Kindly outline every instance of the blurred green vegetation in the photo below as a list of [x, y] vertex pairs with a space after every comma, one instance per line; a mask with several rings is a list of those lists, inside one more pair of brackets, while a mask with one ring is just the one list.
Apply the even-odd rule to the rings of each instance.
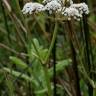
[[[53, 17], [48, 15], [47, 13], [30, 15], [23, 15], [21, 11], [25, 3], [30, 1], [32, 0], [0, 0], [0, 96], [53, 96], [54, 82], [53, 84], [54, 79], [53, 77], [54, 73], [53, 72], [53, 68], [54, 58], [52, 54], [52, 50], [56, 38], [56, 79], [56, 83], [57, 95], [55, 96], [77, 96], [77, 93], [78, 89], [76, 89], [77, 84], [75, 72], [77, 70], [73, 69], [77, 66], [78, 75], [79, 79], [78, 79], [80, 90], [82, 96], [96, 96], [96, 62], [96, 8], [96, 4], [95, 0], [89, 0], [88, 3], [90, 9], [90, 13], [88, 16], [88, 28], [90, 33], [89, 36], [90, 39], [87, 39], [87, 41], [90, 46], [89, 52], [88, 56], [85, 56], [86, 52], [86, 46], [83, 35], [84, 35], [84, 28], [83, 19], [79, 22], [73, 20], [71, 23], [74, 32], [70, 35], [69, 30], [70, 32], [70, 29], [67, 21], [63, 22], [64, 21], [57, 21], [57, 25], [55, 24], [54, 19]], [[89, 84], [93, 90], [93, 94], [89, 95], [89, 89], [88, 91]], [[91, 64], [90, 68], [87, 63], [88, 63], [88, 59], [85, 58], [89, 56]], [[42, 2], [42, 0], [34, 0], [37, 2]], [[72, 52], [72, 46], [70, 45], [73, 45], [74, 49]], [[78, 0], [74, 0], [74, 2], [80, 1]], [[75, 59], [73, 60], [72, 57], [73, 59], [75, 55]], [[53, 36], [55, 34], [57, 37]], [[76, 54], [73, 51], [75, 50]], [[72, 40], [71, 42], [70, 44], [70, 40]], [[89, 75], [92, 74], [92, 76]]]

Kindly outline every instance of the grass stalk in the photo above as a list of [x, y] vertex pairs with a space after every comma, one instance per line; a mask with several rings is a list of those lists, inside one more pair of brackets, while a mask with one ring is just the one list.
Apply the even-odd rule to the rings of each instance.
[[55, 41], [52, 52], [53, 56], [53, 75], [54, 87], [54, 91], [53, 89], [54, 93], [53, 95], [56, 96], [56, 88], [57, 90], [56, 85], [56, 39]]
[[7, 19], [5, 10], [3, 4], [2, 0], [0, 0], [0, 4], [1, 6], [4, 19], [6, 31], [8, 32], [7, 36], [8, 35], [9, 44], [11, 42], [10, 33], [9, 27], [8, 24], [8, 20]]

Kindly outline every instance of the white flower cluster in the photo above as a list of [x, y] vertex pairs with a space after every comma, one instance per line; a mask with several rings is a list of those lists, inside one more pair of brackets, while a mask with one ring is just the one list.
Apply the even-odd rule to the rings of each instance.
[[37, 13], [45, 10], [43, 10], [44, 7], [45, 6], [39, 3], [35, 3], [29, 2], [31, 3], [26, 3], [24, 7], [23, 8], [22, 12], [24, 13], [22, 14], [30, 13], [28, 14]]
[[77, 9], [81, 15], [82, 14], [85, 13], [85, 14], [89, 14], [88, 4], [87, 6], [85, 3], [81, 3], [79, 4], [72, 4], [71, 7]]
[[50, 14], [52, 14], [52, 12], [56, 12], [57, 10], [61, 8], [61, 4], [56, 1], [57, 0], [52, 0], [52, 1], [46, 4], [44, 8], [44, 10], [49, 11]]
[[58, 13], [62, 15], [63, 16], [67, 17], [69, 21], [70, 20], [72, 19], [70, 18], [73, 18], [77, 20], [81, 20], [80, 19], [82, 16], [82, 14], [88, 14], [89, 12], [88, 5], [84, 3], [74, 4], [72, 0], [67, 0], [68, 3], [69, 1], [69, 6], [64, 6], [65, 4], [64, 5], [65, 0], [44, 0], [43, 3], [44, 4], [37, 3], [33, 3], [31, 2], [24, 5], [26, 6], [24, 6], [22, 11], [25, 15], [27, 13], [31, 14], [40, 12], [44, 11], [48, 11], [50, 14], [55, 13], [57, 14]]
[[64, 8], [64, 12], [63, 10], [62, 15], [67, 16], [69, 21], [70, 19], [71, 21], [71, 17], [72, 17], [77, 20], [81, 20], [79, 19], [83, 16], [80, 14], [79, 15], [79, 11], [77, 9], [69, 7], [70, 8]]

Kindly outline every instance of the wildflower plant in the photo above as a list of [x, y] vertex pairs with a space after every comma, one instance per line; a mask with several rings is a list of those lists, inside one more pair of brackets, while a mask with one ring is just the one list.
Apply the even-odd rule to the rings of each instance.
[[[0, 66], [3, 72], [4, 72], [4, 77], [6, 82], [7, 87], [3, 89], [2, 87], [2, 92], [5, 91], [4, 95], [1, 96], [7, 96], [7, 92], [9, 92], [8, 96], [14, 96], [15, 93], [21, 96], [21, 94], [25, 96], [29, 95], [32, 96], [67, 96], [81, 96], [81, 94], [86, 95], [86, 92], [89, 92], [90, 96], [96, 96], [91, 94], [93, 93], [91, 92], [96, 92], [96, 86], [95, 81], [93, 77], [93, 67], [91, 55], [92, 54], [91, 49], [91, 43], [89, 38], [90, 36], [86, 17], [89, 13], [89, 9], [87, 3], [84, 2], [80, 3], [74, 3], [73, 0], [43, 0], [41, 3], [37, 2], [29, 2], [25, 4], [23, 8], [21, 14], [21, 9], [22, 5], [27, 0], [13, 0], [9, 2], [11, 2], [10, 4], [7, 0], [0, 0], [3, 14], [4, 15], [6, 31], [4, 29], [4, 35], [7, 31], [9, 36], [5, 35], [7, 36], [10, 47], [8, 47], [0, 42], [0, 48], [3, 47], [8, 50], [8, 56], [10, 50], [11, 55], [8, 61], [7, 62], [3, 60], [5, 65], [4, 66]], [[14, 4], [16, 4], [17, 7], [13, 9], [14, 6], [11, 8], [11, 3]], [[11, 24], [16, 25], [12, 28], [8, 29]], [[11, 74], [7, 79], [6, 77], [6, 73]], [[13, 23], [10, 23], [12, 22], [7, 23], [11, 18]], [[27, 18], [23, 17], [23, 14], [28, 16]], [[18, 33], [13, 32], [15, 29], [16, 26], [16, 32]], [[14, 42], [14, 44], [11, 50], [10, 46], [11, 47]], [[16, 9], [16, 14], [15, 12], [12, 11]], [[8, 14], [4, 14], [8, 11]], [[1, 94], [1, 88], [0, 90], [0, 96]], [[21, 2], [22, 2], [22, 4], [18, 4]], [[12, 79], [9, 78], [12, 76]], [[37, 0], [35, 1], [39, 1], [41, 0]], [[8, 10], [10, 9], [10, 7], [12, 10]], [[12, 31], [12, 35], [11, 33], [10, 31]], [[9, 15], [8, 19], [7, 17]], [[2, 31], [1, 28], [0, 31]], [[1, 82], [2, 77], [0, 81]], [[5, 58], [5, 53], [4, 56]], [[16, 56], [11, 56], [14, 55]], [[1, 72], [0, 75], [1, 77]]]
[[[83, 0], [69, 0], [0, 0], [0, 87], [0, 96], [53, 96], [53, 92], [55, 96], [96, 96], [96, 59], [96, 19], [95, 4], [96, 6], [95, 0]], [[89, 9], [87, 3], [88, 1], [91, 11], [89, 16], [86, 14], [89, 14]]]
[[[69, 33], [70, 45], [73, 56], [72, 58], [73, 64], [73, 66], [72, 64], [74, 70], [75, 70], [74, 72], [76, 79], [75, 78], [76, 82], [75, 90], [77, 90], [74, 96], [81, 96], [80, 88], [79, 83], [78, 70], [77, 65], [78, 65], [76, 61], [76, 51], [75, 53], [76, 49], [75, 51], [73, 41], [72, 31], [73, 30], [70, 22], [72, 18], [73, 19], [79, 21], [80, 21], [80, 20], [83, 16], [84, 13], [85, 15], [89, 14], [88, 4], [87, 6], [87, 4], [83, 2], [84, 3], [75, 3], [71, 0], [45, 0], [41, 3], [33, 2], [26, 3], [23, 8], [22, 10], [23, 14], [32, 14], [36, 13], [36, 14], [44, 12], [44, 13], [48, 12], [50, 16], [51, 15], [52, 17], [52, 15], [54, 16], [55, 14], [54, 20], [58, 19], [59, 18], [63, 18], [62, 21], [68, 21], [68, 25], [70, 29], [69, 28]], [[53, 50], [51, 49], [56, 49], [52, 47], [56, 47], [56, 46], [55, 42], [56, 44], [57, 31], [58, 27], [57, 29], [58, 24], [57, 26], [57, 21], [55, 21], [55, 25], [52, 39], [49, 49], [46, 56], [45, 55], [45, 60], [41, 61], [43, 60], [41, 58], [40, 60], [42, 64], [46, 64], [46, 62], [47, 62], [50, 55], [52, 51]], [[51, 84], [49, 84], [50, 80], [47, 73], [48, 71], [44, 66], [43, 70], [44, 68], [44, 72], [45, 78], [47, 75], [46, 82], [48, 91], [48, 95], [50, 96], [52, 95], [52, 91]], [[54, 87], [54, 91], [55, 93], [56, 92], [56, 88], [55, 90], [56, 86], [55, 84], [56, 82], [54, 78], [54, 83], [55, 81], [54, 85], [55, 89]], [[56, 62], [54, 62], [54, 72], [56, 72], [55, 65]], [[37, 52], [38, 56], [40, 57], [40, 54], [38, 54], [40, 52]], [[54, 93], [54, 96], [56, 96], [56, 94]], [[36, 48], [35, 45], [34, 48]], [[53, 51], [55, 52], [57, 50]], [[37, 51], [37, 49], [35, 50]], [[55, 73], [54, 75], [56, 75]], [[54, 59], [55, 61], [55, 58]], [[55, 79], [55, 76], [54, 77]]]

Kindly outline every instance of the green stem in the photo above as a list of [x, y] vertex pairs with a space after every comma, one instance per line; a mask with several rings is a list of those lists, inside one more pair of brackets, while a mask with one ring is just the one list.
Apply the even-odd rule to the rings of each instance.
[[[51, 53], [54, 46], [55, 40], [56, 40], [57, 32], [57, 22], [55, 22], [55, 26], [53, 36], [50, 47], [46, 56], [45, 60], [43, 64], [47, 64], [46, 63]], [[48, 73], [48, 69], [43, 66], [43, 68], [45, 76], [46, 82], [47, 82], [48, 94], [49, 96], [53, 95], [51, 93], [51, 88], [50, 77]]]
[[[41, 58], [39, 59], [41, 63], [42, 64], [46, 64], [47, 61], [50, 55], [55, 42], [57, 34], [57, 23], [56, 21], [55, 26], [53, 36], [50, 47], [46, 56], [44, 63], [43, 63]], [[44, 66], [43, 65], [43, 69], [45, 77], [48, 90], [48, 96], [51, 96], [51, 88], [50, 77], [48, 73], [48, 69]], [[40, 55], [37, 48], [36, 47], [36, 46], [32, 40], [32, 43], [36, 51], [38, 56], [40, 57]]]
[[55, 26], [53, 36], [50, 47], [47, 54], [45, 58], [45, 59], [44, 63], [45, 65], [50, 55], [55, 42], [57, 34], [57, 25], [58, 27], [57, 22], [55, 22]]

